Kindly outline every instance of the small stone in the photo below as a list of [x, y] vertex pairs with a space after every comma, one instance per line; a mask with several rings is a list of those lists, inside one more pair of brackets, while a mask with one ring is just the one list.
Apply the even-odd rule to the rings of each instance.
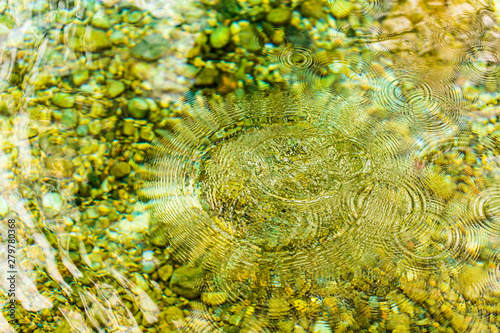
[[74, 109], [65, 109], [62, 111], [62, 115], [61, 122], [65, 125], [72, 128], [76, 127], [78, 124], [79, 115], [78, 114]]
[[74, 85], [78, 87], [88, 81], [89, 77], [89, 70], [83, 70], [85, 71], [75, 72], [73, 75], [73, 81]]
[[102, 129], [102, 125], [100, 121], [101, 120], [95, 120], [90, 123], [89, 124], [89, 132], [94, 135], [96, 136], [100, 133]]
[[140, 131], [139, 137], [143, 140], [148, 141], [152, 140], [154, 136], [153, 135], [153, 131], [151, 127], [145, 126], [141, 128]]
[[458, 332], [465, 332], [469, 324], [464, 316], [459, 314], [455, 314], [453, 318], [451, 320], [451, 326]]
[[49, 172], [53, 175], [58, 178], [67, 178], [72, 176], [74, 168], [73, 162], [71, 160], [59, 157], [55, 155], [50, 155], [52, 156], [47, 157], [46, 163], [46, 167]]
[[138, 119], [142, 119], [146, 118], [149, 108], [147, 101], [141, 98], [134, 98], [128, 102], [128, 111], [130, 115], [134, 118]]
[[128, 163], [124, 162], [119, 162], [118, 164], [112, 167], [110, 173], [117, 178], [122, 178], [126, 176], [130, 173], [131, 169], [130, 165]]
[[143, 17], [143, 13], [139, 11], [134, 11], [130, 12], [127, 18], [129, 23], [133, 23], [131, 24], [138, 23]]
[[387, 329], [391, 331], [395, 330], [398, 326], [406, 327], [410, 328], [410, 319], [408, 315], [404, 313], [399, 313], [401, 314], [391, 314], [388, 319], [388, 321], [386, 325]]
[[204, 273], [202, 267], [194, 268], [186, 266], [183, 266], [175, 270], [171, 278], [169, 288], [175, 293], [188, 299], [197, 299], [200, 295], [203, 282]]
[[128, 136], [132, 136], [136, 133], [136, 129], [133, 123], [134, 122], [129, 122], [125, 121], [123, 125], [123, 134]]
[[201, 294], [201, 298], [202, 302], [210, 306], [215, 306], [220, 305], [226, 302], [227, 298], [227, 295], [223, 292], [205, 292]]
[[105, 11], [101, 10], [94, 14], [94, 15], [91, 20], [91, 23], [94, 27], [105, 30], [110, 28], [111, 27], [111, 23], [108, 15], [106, 15]]
[[288, 8], [280, 7], [278, 8], [273, 9], [266, 15], [266, 20], [271, 23], [277, 25], [283, 25], [287, 23], [290, 20], [291, 16], [291, 12]]
[[82, 137], [87, 135], [88, 133], [88, 126], [86, 125], [81, 125], [77, 127], [76, 132], [77, 135]]
[[47, 217], [51, 218], [57, 216], [61, 211], [63, 205], [63, 201], [59, 193], [55, 192], [50, 192], [46, 194], [45, 194], [42, 199], [42, 205]]
[[120, 95], [125, 89], [125, 85], [123, 82], [116, 80], [107, 80], [107, 92], [109, 97], [114, 98]]
[[142, 272], [148, 274], [149, 274], [153, 273], [156, 269], [156, 267], [153, 261], [143, 261], [142, 264]]
[[7, 203], [7, 202], [3, 196], [0, 196], [0, 217], [5, 217], [9, 211], [9, 207]]
[[93, 171], [89, 172], [87, 177], [88, 179], [89, 184], [94, 188], [99, 188], [102, 182], [99, 176]]
[[102, 203], [97, 208], [97, 212], [102, 216], [106, 216], [111, 212], [111, 208], [108, 204]]
[[125, 44], [126, 40], [126, 36], [123, 32], [119, 30], [116, 30], [112, 32], [110, 36], [110, 40], [113, 44], [117, 45], [121, 45]]
[[344, 0], [334, 0], [328, 2], [328, 6], [332, 14], [337, 18], [344, 18], [348, 16], [351, 11], [353, 7], [353, 4], [348, 1]]
[[195, 81], [196, 85], [203, 86], [209, 86], [215, 84], [216, 81], [219, 74], [219, 72], [215, 69], [204, 67], [197, 76]]
[[64, 234], [59, 236], [59, 242], [62, 248], [66, 249], [70, 251], [75, 251], [79, 249], [79, 242], [78, 238], [73, 235], [69, 234]]
[[312, 0], [314, 1], [307, 1], [302, 3], [299, 10], [302, 16], [309, 18], [313, 18], [318, 19], [322, 18], [325, 16], [325, 12], [323, 10], [323, 6], [321, 2]]
[[96, 271], [102, 267], [102, 256], [98, 253], [93, 252], [88, 255], [88, 259], [90, 260], [91, 264], [90, 269], [94, 271]]
[[52, 102], [57, 106], [63, 108], [70, 108], [74, 106], [75, 102], [75, 97], [70, 95], [66, 93], [56, 93], [52, 98]]
[[225, 46], [226, 46], [229, 41], [231, 36], [230, 29], [227, 27], [218, 27], [210, 36], [210, 44], [215, 48], [221, 48]]
[[165, 309], [162, 314], [169, 325], [175, 325], [175, 323], [184, 318], [184, 314], [182, 310], [174, 306], [170, 306]]
[[111, 43], [105, 31], [97, 29], [88, 29], [85, 34], [83, 40], [85, 50], [92, 52], [99, 52], [111, 48]]
[[290, 305], [286, 299], [282, 298], [279, 298], [275, 299], [270, 299], [268, 305], [268, 312], [269, 318], [275, 319], [281, 317], [286, 316], [290, 308]]
[[163, 266], [158, 270], [158, 276], [165, 282], [169, 280], [172, 275], [173, 271], [173, 267], [170, 265], [167, 264]]
[[166, 48], [167, 48], [168, 44], [167, 40], [163, 38], [160, 34], [153, 34], [146, 36], [143, 40], [136, 44], [132, 51], [132, 54], [137, 57], [146, 61], [154, 61], [159, 59], [162, 55]]

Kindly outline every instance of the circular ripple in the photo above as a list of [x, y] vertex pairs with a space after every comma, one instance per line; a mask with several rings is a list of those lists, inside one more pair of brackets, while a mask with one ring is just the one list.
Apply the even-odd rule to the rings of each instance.
[[367, 180], [358, 185], [353, 188], [348, 188], [342, 192], [341, 210], [344, 215], [344, 219], [351, 221], [351, 228], [349, 232], [355, 235], [359, 242], [371, 245], [375, 244], [385, 246], [397, 229], [399, 225], [407, 223], [409, 221], [422, 221], [426, 208], [426, 197], [415, 180], [407, 179], [391, 179], [391, 177], [384, 177]]
[[462, 76], [475, 83], [483, 83], [487, 80], [496, 80], [500, 74], [500, 58], [497, 45], [483, 42], [473, 44], [461, 53], [458, 62], [458, 71]]
[[478, 222], [482, 229], [486, 231], [489, 234], [500, 238], [500, 187], [496, 187], [488, 188], [482, 191], [474, 198], [472, 203], [474, 220]]
[[360, 10], [361, 14], [365, 16], [372, 17], [378, 19], [388, 14], [395, 4], [396, 2], [392, 0], [363, 0], [359, 2]]
[[457, 228], [453, 227], [451, 222], [439, 215], [426, 214], [426, 218], [417, 223], [403, 224], [399, 228], [395, 238], [399, 248], [408, 261], [408, 266], [418, 269], [434, 269], [433, 265], [446, 259], [458, 257], [462, 245], [462, 236]]
[[343, 223], [328, 224], [335, 216], [339, 185], [367, 175], [371, 168], [370, 160], [358, 143], [339, 139], [303, 124], [299, 126], [291, 126], [274, 125], [249, 131], [234, 141], [221, 144], [205, 155], [206, 161], [201, 165], [202, 175], [199, 180], [200, 196], [205, 198], [205, 206], [220, 218], [222, 224], [227, 226], [235, 236], [267, 251], [307, 245], [319, 237], [343, 233]]
[[285, 47], [280, 48], [274, 60], [282, 69], [287, 70], [304, 70], [316, 66], [314, 58], [312, 51], [301, 47], [283, 46]]
[[[408, 239], [420, 230], [418, 221], [424, 221], [427, 213], [442, 210], [444, 199], [425, 187], [430, 185], [421, 179], [428, 171], [416, 168], [413, 159], [417, 155], [410, 131], [397, 112], [372, 110], [369, 95], [357, 94], [364, 79], [384, 72], [378, 67], [367, 67], [362, 63], [357, 67], [352, 63], [352, 89], [332, 87], [331, 91], [301, 95], [289, 90], [270, 89], [246, 94], [241, 91], [222, 97], [192, 98], [189, 109], [168, 124], [168, 129], [157, 131], [158, 139], [151, 157], [152, 161], [144, 171], [141, 194], [152, 199], [153, 215], [151, 235], [171, 246], [173, 259], [184, 264], [203, 268], [206, 273], [201, 284], [204, 292], [222, 292], [229, 301], [220, 308], [234, 304], [255, 304], [260, 315], [275, 318], [299, 312], [305, 301], [307, 311], [316, 307], [309, 299], [323, 295], [350, 295], [352, 277], [360, 267], [369, 271], [381, 262], [380, 256], [392, 260], [397, 256], [420, 262], [446, 259], [431, 247], [418, 243], [413, 254]], [[394, 265], [386, 265], [384, 271], [396, 276]], [[401, 249], [394, 238], [397, 233], [401, 234]], [[308, 311], [308, 316], [317, 320], [317, 313]], [[410, 94], [404, 98], [413, 102], [416, 98]], [[443, 242], [444, 252], [453, 246]], [[443, 227], [441, 238], [449, 231]]]
[[453, 25], [453, 19], [450, 15], [442, 14], [438, 14], [436, 15], [432, 15], [427, 17], [425, 22], [427, 27], [434, 33], [438, 33], [449, 30]]

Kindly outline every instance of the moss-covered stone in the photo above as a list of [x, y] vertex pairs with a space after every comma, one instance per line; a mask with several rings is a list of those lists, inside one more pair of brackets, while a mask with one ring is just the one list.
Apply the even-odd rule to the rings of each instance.
[[290, 9], [282, 7], [277, 8], [273, 9], [267, 14], [266, 19], [266, 21], [276, 25], [283, 25], [289, 22], [289, 21], [291, 17], [291, 13]]
[[172, 275], [173, 271], [173, 267], [171, 265], [165, 264], [158, 270], [158, 275], [161, 279], [161, 280], [165, 281], [165, 282], [169, 280]]
[[82, 70], [84, 71], [80, 71], [73, 73], [72, 77], [74, 85], [78, 87], [88, 81], [90, 73], [89, 74], [89, 70]]
[[57, 106], [63, 108], [70, 108], [74, 106], [75, 102], [75, 97], [69, 94], [65, 93], [56, 93], [52, 98], [52, 103]]
[[199, 297], [201, 293], [201, 289], [203, 282], [204, 273], [202, 267], [194, 268], [186, 266], [182, 266], [174, 271], [170, 281], [170, 289], [175, 293], [188, 299], [195, 299]]
[[146, 61], [154, 61], [159, 59], [168, 46], [168, 42], [159, 34], [153, 34], [146, 36], [143, 40], [136, 44], [132, 51], [132, 54], [137, 57]]
[[126, 176], [130, 173], [131, 169], [130, 165], [128, 163], [124, 162], [119, 162], [118, 164], [112, 167], [110, 173], [117, 178], [122, 178]]
[[116, 80], [107, 80], [107, 92], [109, 97], [114, 98], [120, 95], [125, 89], [125, 85], [123, 82]]
[[216, 82], [219, 75], [219, 73], [217, 69], [210, 68], [204, 67], [198, 74], [195, 81], [196, 85], [201, 86], [207, 86], [214, 85]]
[[146, 118], [149, 109], [149, 105], [146, 100], [145, 100], [141, 98], [134, 98], [128, 102], [128, 111], [130, 116], [136, 119], [142, 119]]
[[226, 27], [218, 27], [210, 36], [210, 44], [215, 48], [221, 48], [227, 45], [231, 37], [230, 28]]
[[100, 11], [95, 14], [94, 15], [91, 20], [91, 24], [95, 27], [101, 29], [109, 29], [111, 26], [111, 22], [109, 17], [104, 11]]

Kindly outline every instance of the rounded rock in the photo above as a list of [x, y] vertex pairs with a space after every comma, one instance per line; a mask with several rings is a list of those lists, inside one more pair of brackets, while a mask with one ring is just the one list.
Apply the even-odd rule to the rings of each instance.
[[130, 165], [128, 163], [124, 162], [119, 162], [118, 164], [112, 167], [110, 173], [117, 178], [122, 178], [126, 176], [130, 173], [131, 169]]
[[210, 36], [210, 44], [215, 48], [221, 48], [227, 45], [231, 37], [230, 28], [226, 27], [218, 27]]
[[287, 23], [290, 20], [291, 16], [291, 11], [287, 8], [279, 7], [281, 8], [277, 8], [273, 9], [267, 14], [266, 19], [269, 22], [276, 25], [283, 25]]
[[114, 98], [120, 95], [125, 89], [125, 85], [123, 82], [115, 80], [108, 80], [107, 83], [107, 92], [109, 97]]
[[45, 194], [42, 199], [42, 205], [47, 217], [51, 218], [57, 216], [61, 212], [63, 204], [63, 201], [59, 193], [55, 192], [50, 192], [46, 194]]
[[146, 118], [149, 109], [149, 105], [145, 99], [139, 98], [135, 97], [137, 98], [134, 98], [128, 102], [128, 109], [130, 116], [131, 116], [136, 119], [142, 119]]
[[176, 269], [173, 274], [171, 278], [169, 288], [175, 293], [188, 299], [195, 299], [199, 297], [201, 293], [201, 288], [203, 284], [203, 277], [204, 275], [202, 267], [195, 268], [186, 266], [183, 266]]
[[0, 217], [2, 217], [6, 216], [9, 211], [9, 207], [6, 200], [1, 196], [0, 197]]
[[57, 106], [63, 108], [70, 108], [74, 106], [75, 102], [75, 97], [70, 95], [66, 93], [56, 93], [52, 98], [52, 103]]
[[165, 282], [169, 280], [172, 275], [173, 271], [173, 267], [170, 265], [167, 264], [163, 266], [158, 270], [158, 274], [161, 279], [161, 280], [165, 281]]

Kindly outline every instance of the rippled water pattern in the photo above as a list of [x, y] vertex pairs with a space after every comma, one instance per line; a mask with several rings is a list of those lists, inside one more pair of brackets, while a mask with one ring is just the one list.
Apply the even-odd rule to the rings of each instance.
[[0, 278], [0, 332], [244, 332], [338, 332], [500, 332], [500, 51], [499, 5], [496, 1], [268, 0], [135, 1], [115, 0], [0, 0]]

